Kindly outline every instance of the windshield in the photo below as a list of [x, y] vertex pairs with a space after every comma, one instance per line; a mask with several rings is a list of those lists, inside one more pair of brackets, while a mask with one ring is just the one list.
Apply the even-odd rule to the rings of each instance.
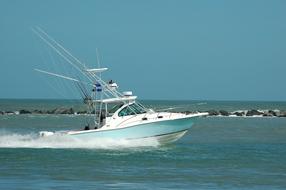
[[146, 113], [146, 111], [141, 107], [134, 103], [132, 104], [128, 106], [127, 106], [121, 110], [118, 114], [118, 116], [126, 116], [130, 115], [139, 114]]
[[114, 113], [120, 108], [124, 105], [123, 103], [121, 104], [113, 105], [108, 111], [109, 114], [113, 114]]

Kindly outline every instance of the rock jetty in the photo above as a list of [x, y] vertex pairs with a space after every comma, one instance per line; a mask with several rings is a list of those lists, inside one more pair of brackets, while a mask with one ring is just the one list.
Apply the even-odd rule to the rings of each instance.
[[[282, 110], [260, 110], [252, 109], [250, 110], [241, 110], [235, 111], [217, 110], [197, 111], [198, 112], [188, 111], [184, 111], [181, 113], [186, 113], [188, 114], [202, 112], [206, 112], [210, 114], [206, 117], [213, 116], [236, 117], [286, 117], [286, 111]], [[83, 115], [87, 114], [87, 111], [76, 111], [72, 108], [67, 108], [62, 107], [51, 110], [37, 110], [39, 109], [33, 110], [29, 110], [23, 109], [15, 111], [9, 111], [11, 110], [5, 111], [0, 111], [0, 115], [13, 115], [32, 114], [36, 115], [41, 114], [53, 114], [57, 115], [59, 114], [72, 115], [70, 114], [79, 115]]]
[[250, 109], [252, 110], [248, 110], [230, 111], [221, 110], [217, 111], [215, 110], [211, 110], [205, 111], [209, 113], [209, 116], [223, 116], [236, 117], [234, 116], [241, 117], [286, 117], [286, 111], [280, 110], [260, 110]]

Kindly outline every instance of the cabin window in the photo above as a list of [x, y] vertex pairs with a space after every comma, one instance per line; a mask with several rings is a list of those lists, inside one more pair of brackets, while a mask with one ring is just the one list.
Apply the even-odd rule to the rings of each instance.
[[137, 114], [147, 113], [146, 112], [142, 107], [141, 107], [136, 104], [132, 104], [128, 106]]
[[116, 112], [119, 108], [120, 108], [125, 104], [118, 104], [112, 107], [112, 108], [108, 110], [108, 113], [112, 114]]
[[123, 108], [118, 114], [118, 116], [122, 117], [123, 116], [134, 115], [135, 114], [129, 107], [128, 105], [127, 107]]
[[121, 116], [126, 116], [130, 115], [139, 114], [146, 113], [146, 111], [142, 108], [139, 106], [135, 104], [132, 104], [122, 109], [118, 114], [118, 116], [123, 117]]

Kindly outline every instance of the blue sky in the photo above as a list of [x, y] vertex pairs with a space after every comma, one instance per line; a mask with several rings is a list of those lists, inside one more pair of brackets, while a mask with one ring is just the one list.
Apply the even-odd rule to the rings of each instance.
[[[17, 0], [0, 0], [0, 98], [61, 98], [46, 83], [32, 68], [47, 67], [47, 60], [43, 60], [42, 54], [45, 50], [30, 28], [40, 26], [69, 50], [77, 57], [91, 67], [96, 67], [96, 48], [99, 48], [102, 59], [102, 64], [110, 69], [105, 75], [108, 79], [112, 78], [118, 82], [121, 90], [131, 90], [142, 99], [211, 100], [286, 100], [285, 76], [286, 66], [286, 1], [282, 0], [224, 0], [215, 1], [211, 0], [160, 0], [152, 1], [116, 0], [86, 1], [63, 0], [59, 1], [53, 0], [48, 1], [30, 0], [21, 1]], [[67, 97], [74, 98], [72, 95]]]

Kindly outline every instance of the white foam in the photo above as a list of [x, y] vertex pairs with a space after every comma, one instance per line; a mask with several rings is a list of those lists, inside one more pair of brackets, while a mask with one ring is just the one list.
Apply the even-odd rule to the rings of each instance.
[[227, 117], [238, 117], [238, 116], [234, 114], [231, 114]]
[[125, 140], [103, 139], [98, 139], [88, 140], [86, 139], [82, 140], [74, 138], [70, 136], [66, 136], [56, 135], [45, 137], [39, 137], [38, 134], [23, 134], [0, 132], [0, 148], [58, 148], [75, 148], [98, 149], [118, 149], [122, 148], [143, 147], [156, 147], [160, 145], [156, 139]]
[[206, 105], [208, 103], [204, 102], [200, 102], [200, 103], [195, 104], [197, 105]]

